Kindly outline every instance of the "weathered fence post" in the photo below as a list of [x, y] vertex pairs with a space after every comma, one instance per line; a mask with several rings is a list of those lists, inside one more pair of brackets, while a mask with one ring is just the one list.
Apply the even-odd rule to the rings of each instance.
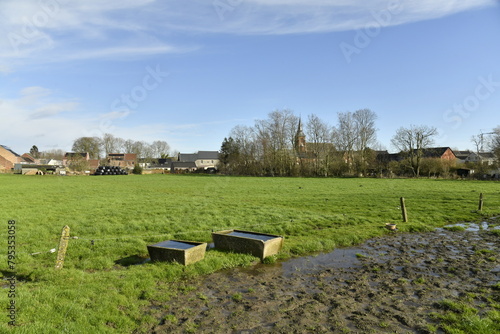
[[407, 222], [408, 220], [407, 213], [405, 205], [405, 201], [404, 197], [401, 197], [400, 199], [402, 214], [403, 222]]
[[63, 227], [60, 240], [57, 257], [55, 268], [56, 269], [62, 269], [67, 248], [70, 234], [70, 229], [67, 225]]
[[483, 193], [480, 193], [479, 202], [478, 211], [482, 211], [483, 207]]

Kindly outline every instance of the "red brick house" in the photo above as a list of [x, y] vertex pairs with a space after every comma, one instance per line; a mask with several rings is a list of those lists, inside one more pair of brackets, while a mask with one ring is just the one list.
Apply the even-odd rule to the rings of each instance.
[[22, 163], [26, 162], [24, 158], [6, 146], [2, 145], [0, 145], [0, 169], [10, 170], [13, 169], [15, 164]]
[[137, 162], [137, 154], [123, 153], [109, 153], [107, 159], [107, 164], [113, 166], [120, 166], [118, 167], [133, 169], [135, 165]]
[[427, 148], [423, 150], [423, 158], [437, 158], [445, 160], [455, 161], [457, 158], [455, 154], [451, 149], [450, 147], [437, 147], [435, 148]]
[[24, 153], [22, 156], [26, 162], [36, 164], [34, 163], [39, 163], [40, 161], [32, 156], [32, 155], [28, 153]]

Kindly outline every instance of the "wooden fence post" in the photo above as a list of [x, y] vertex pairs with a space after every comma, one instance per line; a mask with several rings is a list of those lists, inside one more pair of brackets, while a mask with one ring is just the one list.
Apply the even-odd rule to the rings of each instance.
[[56, 269], [62, 269], [63, 266], [69, 239], [70, 235], [70, 229], [67, 225], [63, 227], [60, 240], [57, 257], [55, 268]]
[[405, 205], [405, 201], [404, 197], [401, 197], [400, 199], [402, 214], [403, 222], [407, 222], [408, 220], [407, 213]]
[[478, 211], [482, 211], [483, 207], [483, 193], [480, 193], [479, 202]]

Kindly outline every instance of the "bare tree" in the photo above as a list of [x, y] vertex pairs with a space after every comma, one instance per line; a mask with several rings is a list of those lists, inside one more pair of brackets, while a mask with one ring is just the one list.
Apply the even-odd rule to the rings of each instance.
[[155, 158], [161, 158], [168, 157], [170, 149], [170, 147], [166, 141], [157, 140], [152, 143], [151, 146], [152, 157]]
[[420, 166], [424, 151], [424, 150], [434, 143], [434, 138], [438, 133], [436, 128], [423, 125], [417, 126], [411, 125], [410, 128], [406, 128], [402, 127], [397, 130], [391, 141], [394, 146], [407, 156], [411, 165], [414, 175], [418, 177], [420, 173]]
[[495, 127], [493, 130], [494, 133], [489, 145], [490, 149], [494, 152], [497, 158], [497, 160], [500, 159], [500, 126]]
[[104, 151], [105, 156], [107, 156], [111, 153], [120, 153], [120, 151], [123, 145], [124, 141], [123, 139], [115, 137], [114, 135], [107, 133], [105, 133], [102, 138], [101, 142], [103, 151]]
[[333, 133], [333, 141], [335, 145], [339, 151], [343, 152], [344, 156], [344, 161], [347, 163], [349, 172], [352, 172], [352, 165], [354, 161], [354, 151], [356, 146], [357, 138], [357, 128], [355, 122], [354, 117], [352, 112], [346, 112], [344, 113], [338, 113], [338, 126], [334, 128]]
[[[230, 138], [233, 139], [232, 156], [232, 172], [243, 175], [259, 175], [263, 172], [260, 163], [262, 159], [256, 158], [259, 156], [258, 146], [258, 142], [256, 138], [256, 133], [253, 128], [246, 126], [235, 126], [230, 133]], [[261, 151], [259, 155], [262, 155]]]
[[481, 135], [474, 135], [471, 137], [471, 141], [474, 145], [476, 149], [475, 153], [476, 152], [478, 154], [480, 153], [482, 146], [482, 140], [483, 142]]
[[141, 141], [142, 152], [141, 153], [139, 156], [142, 158], [147, 159], [150, 161], [153, 159], [153, 150], [151, 144], [148, 143], [144, 141]]
[[75, 140], [72, 147], [72, 151], [77, 152], [88, 152], [91, 159], [99, 159], [100, 157], [101, 145], [101, 140], [97, 137], [80, 137]]
[[364, 174], [367, 166], [367, 162], [368, 156], [370, 153], [368, 148], [376, 143], [376, 135], [375, 120], [377, 119], [377, 115], [369, 109], [361, 109], [354, 112], [353, 117], [355, 123], [355, 127], [357, 136], [356, 144], [356, 149], [359, 153], [359, 163], [360, 171]]
[[361, 109], [354, 112], [353, 117], [357, 134], [356, 149], [360, 151], [364, 151], [371, 145], [375, 143], [376, 139], [376, 135], [375, 120], [377, 119], [377, 115], [369, 109]]
[[278, 110], [271, 112], [266, 120], [257, 120], [255, 126], [256, 140], [260, 147], [260, 152], [263, 159], [264, 167], [270, 175], [278, 175], [282, 176], [289, 175], [293, 167], [294, 163], [291, 153], [293, 147], [298, 120], [291, 110], [286, 109], [284, 110]]
[[312, 156], [314, 174], [319, 175], [327, 176], [331, 157], [330, 154], [333, 148], [333, 144], [331, 143], [332, 131], [331, 127], [314, 114], [308, 115], [308, 122], [306, 125], [306, 135], [308, 139], [308, 145], [307, 150]]
[[146, 159], [147, 159], [151, 160], [153, 156], [153, 152], [152, 148], [150, 144], [144, 141], [135, 141], [133, 144], [132, 149], [130, 153], [133, 153], [137, 155], [137, 158]]
[[135, 140], [129, 139], [124, 141], [123, 146], [124, 153], [134, 153]]
[[61, 149], [53, 149], [45, 151], [44, 151], [40, 153], [40, 158], [47, 159], [51, 159], [62, 160], [65, 154], [65, 151]]

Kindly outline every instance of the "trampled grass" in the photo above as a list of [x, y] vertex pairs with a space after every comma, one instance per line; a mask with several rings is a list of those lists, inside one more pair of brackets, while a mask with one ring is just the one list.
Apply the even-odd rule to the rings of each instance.
[[[14, 272], [7, 267], [7, 221], [16, 220], [16, 261], [15, 272], [19, 280], [16, 286], [16, 331], [20, 333], [49, 333], [128, 332], [144, 330], [156, 322], [149, 311], [150, 304], [165, 302], [173, 291], [168, 287], [171, 281], [182, 285], [183, 279], [225, 268], [250, 264], [258, 259], [248, 255], [234, 254], [210, 250], [203, 261], [186, 267], [177, 264], [157, 263], [135, 264], [148, 257], [146, 245], [164, 240], [177, 239], [211, 242], [211, 231], [235, 228], [284, 235], [286, 239], [281, 259], [358, 243], [375, 236], [390, 233], [384, 227], [385, 223], [397, 223], [400, 232], [429, 230], [453, 222], [481, 220], [484, 216], [500, 214], [500, 185], [491, 182], [412, 179], [331, 179], [153, 175], [69, 177], [0, 175], [1, 200], [0, 205], [0, 233], [5, 248], [0, 257], [0, 267], [3, 277], [9, 277]], [[57, 247], [62, 228], [65, 224], [70, 226], [72, 235], [79, 238], [70, 240], [63, 271], [54, 271], [56, 253], [47, 252]], [[400, 197], [405, 197], [409, 223], [401, 223]], [[484, 194], [484, 208], [482, 213], [476, 211], [480, 192]], [[0, 293], [0, 305], [7, 305], [9, 299], [6, 293]], [[8, 329], [7, 320], [0, 322], [0, 332]]]

